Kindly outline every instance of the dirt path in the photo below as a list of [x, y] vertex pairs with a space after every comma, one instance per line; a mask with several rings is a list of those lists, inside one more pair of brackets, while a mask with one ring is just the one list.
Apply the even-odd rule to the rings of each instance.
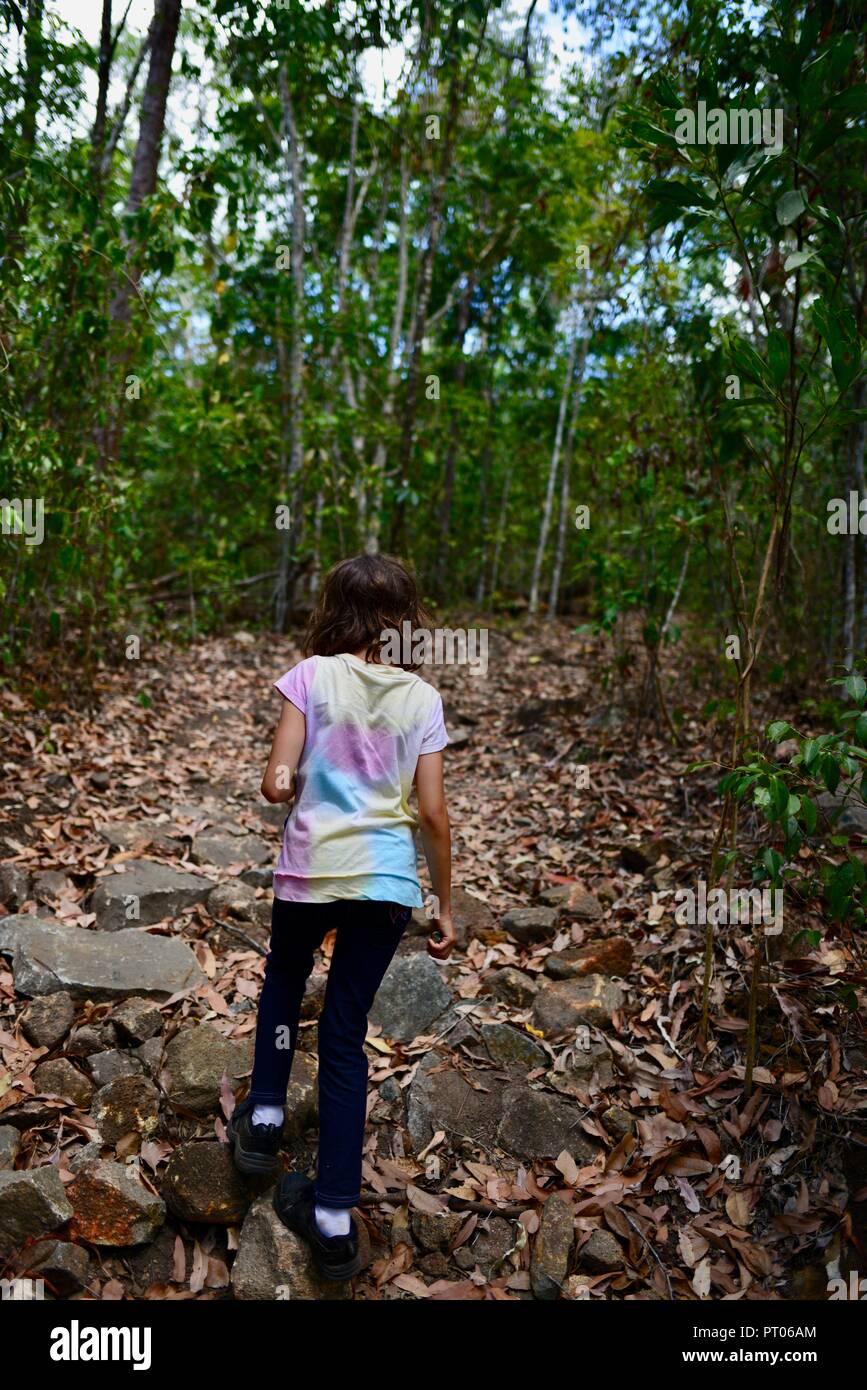
[[[448, 667], [430, 674], [442, 692], [453, 745], [447, 757], [461, 949], [443, 970], [425, 955], [422, 919], [408, 935], [373, 1015], [366, 1213], [373, 1263], [354, 1296], [470, 1298], [774, 1296], [825, 1277], [848, 1193], [838, 1161], [850, 1114], [864, 1104], [846, 1049], [836, 1055], [801, 986], [782, 985], [764, 1028], [759, 1089], [748, 1102], [741, 1091], [746, 943], [735, 939], [714, 980], [715, 1043], [705, 1058], [694, 1047], [702, 930], [673, 923], [673, 891], [705, 871], [713, 806], [684, 792], [679, 773], [706, 750], [706, 730], [688, 709], [678, 750], [645, 731], [604, 692], [599, 649], [559, 628], [539, 642], [493, 632], [487, 677]], [[91, 1294], [252, 1298], [287, 1285], [293, 1297], [320, 1297], [301, 1254], [282, 1248], [258, 1193], [242, 1187], [225, 1164], [224, 1118], [247, 1069], [269, 912], [268, 868], [276, 854], [282, 811], [263, 805], [257, 791], [280, 699], [269, 683], [299, 657], [293, 646], [239, 639], [168, 652], [105, 677], [99, 714], [37, 712], [6, 696], [12, 748], [0, 807], [5, 911], [49, 916], [86, 945], [120, 927], [136, 971], [138, 938], [186, 941], [201, 975], [134, 1021], [116, 1022], [123, 995], [79, 980], [28, 1005], [21, 986], [27, 949], [44, 965], [45, 941], [19, 949], [2, 972], [1, 1044], [8, 1071], [0, 1115], [21, 1182], [53, 1164], [65, 1189], [29, 1231], [5, 1233], [0, 1191], [0, 1239], [13, 1271], [24, 1272], [40, 1252], [47, 1278]], [[310, 1164], [315, 1116], [315, 1020], [326, 961], [313, 977], [293, 1083], [287, 1143], [292, 1163]], [[118, 1162], [136, 1184], [120, 1235], [99, 1225], [106, 1184]], [[75, 1275], [54, 1270], [53, 1229], [86, 1252]], [[178, 882], [134, 878], [143, 859], [185, 876]], [[75, 1017], [48, 1030], [39, 1008], [60, 1014], [59, 995], [71, 999]], [[121, 872], [141, 911], [128, 919]], [[21, 929], [0, 916], [0, 947]], [[169, 1209], [143, 1213], [149, 1191]]]

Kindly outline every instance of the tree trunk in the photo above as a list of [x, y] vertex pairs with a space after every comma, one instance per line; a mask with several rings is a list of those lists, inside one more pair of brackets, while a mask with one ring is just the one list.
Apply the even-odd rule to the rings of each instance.
[[[156, 187], [158, 169], [173, 59], [181, 11], [181, 0], [155, 0], [154, 16], [149, 31], [150, 64], [141, 106], [140, 123], [126, 205], [126, 214], [134, 214]], [[119, 453], [123, 424], [122, 395], [122, 378], [132, 352], [132, 344], [128, 342], [110, 353], [106, 368], [107, 418], [99, 437], [98, 470], [104, 472]], [[130, 323], [132, 295], [137, 292], [141, 269], [140, 263], [141, 249], [133, 239], [127, 246], [125, 271], [119, 282], [109, 310], [109, 318], [114, 330], [122, 330]]]
[[570, 477], [575, 435], [582, 395], [582, 389], [589, 344], [589, 331], [582, 340], [578, 359], [569, 426], [563, 460], [561, 480], [560, 506], [554, 563], [550, 584], [547, 615], [549, 620], [554, 618], [557, 610], [568, 528], [568, 517], [570, 502]]
[[112, 0], [103, 0], [98, 65], [98, 87], [95, 117], [91, 133], [90, 168], [91, 181], [97, 187], [101, 181], [101, 171], [106, 132], [109, 76], [114, 45], [112, 38]]
[[454, 392], [458, 399], [452, 403], [439, 521], [439, 540], [436, 570], [436, 584], [441, 596], [444, 590], [449, 558], [449, 546], [456, 463], [459, 444], [459, 407], [466, 376], [466, 359], [463, 351], [470, 320], [470, 307], [475, 284], [475, 275], [471, 274], [461, 297], [458, 312], [456, 346], [459, 356], [455, 376]]
[[[153, 20], [150, 29], [150, 59], [148, 75], [142, 99], [139, 132], [134, 156], [126, 209], [128, 216], [136, 213], [145, 199], [155, 192], [173, 59], [181, 11], [181, 0], [156, 0]], [[128, 246], [126, 276], [121, 282], [111, 307], [110, 316], [114, 324], [129, 322], [131, 296], [137, 286], [140, 273], [138, 246], [133, 242]]]
[[492, 597], [496, 594], [502, 548], [506, 529], [508, 496], [511, 482], [512, 465], [509, 463], [506, 470], [501, 498], [490, 583], [490, 592]]
[[370, 554], [378, 553], [384, 490], [385, 469], [387, 454], [386, 430], [394, 414], [394, 401], [398, 377], [398, 351], [405, 310], [408, 279], [408, 214], [407, 205], [408, 183], [408, 164], [406, 150], [402, 147], [400, 169], [400, 213], [398, 251], [398, 277], [390, 331], [386, 388], [382, 412], [384, 428], [375, 450], [370, 505], [367, 515], [365, 550]]
[[563, 437], [566, 412], [571, 387], [577, 348], [577, 333], [572, 332], [567, 365], [560, 401], [554, 442], [550, 462], [543, 510], [530, 587], [528, 614], [531, 619], [538, 613], [541, 576], [553, 509], [553, 501]]
[[277, 631], [283, 632], [287, 613], [290, 537], [300, 528], [299, 505], [299, 485], [303, 467], [304, 449], [303, 427], [304, 419], [303, 377], [304, 287], [304, 246], [305, 224], [301, 151], [294, 109], [285, 64], [281, 64], [278, 77], [283, 119], [283, 131], [287, 169], [292, 191], [292, 218], [291, 251], [293, 288], [291, 340], [289, 358], [289, 395], [291, 404], [289, 460], [286, 475], [286, 495], [291, 508], [292, 528], [282, 535], [280, 571], [275, 616]]

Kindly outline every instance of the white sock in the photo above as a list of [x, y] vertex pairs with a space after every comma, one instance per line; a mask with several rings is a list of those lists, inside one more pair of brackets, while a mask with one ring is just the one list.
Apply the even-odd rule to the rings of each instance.
[[261, 1105], [257, 1104], [254, 1107], [251, 1119], [252, 1124], [256, 1125], [264, 1124], [280, 1125], [282, 1128], [283, 1120], [283, 1108], [275, 1105]]
[[316, 1223], [321, 1233], [327, 1237], [344, 1236], [350, 1234], [351, 1224], [351, 1212], [346, 1209], [337, 1209], [317, 1204], [315, 1206], [315, 1217]]

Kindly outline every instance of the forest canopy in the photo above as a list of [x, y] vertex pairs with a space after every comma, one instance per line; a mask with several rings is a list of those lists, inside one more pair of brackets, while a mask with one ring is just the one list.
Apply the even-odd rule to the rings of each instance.
[[282, 631], [313, 602], [324, 568], [351, 551], [388, 549], [413, 561], [430, 601], [448, 611], [576, 615], [613, 633], [640, 631], [649, 667], [689, 614], [700, 665], [732, 675], [724, 643], [735, 635], [746, 656], [734, 678], [748, 705], [751, 669], [765, 659], [778, 680], [852, 663], [867, 639], [864, 491], [864, 51], [856, 8], [841, 4], [503, 4], [493, 0], [218, 1], [210, 6], [160, 0], [141, 24], [107, 0], [87, 37], [60, 3], [2, 1], [0, 216], [4, 230], [0, 311], [5, 672], [52, 667], [62, 649], [80, 670], [123, 657], [126, 635], [152, 629], [185, 639], [241, 621]]

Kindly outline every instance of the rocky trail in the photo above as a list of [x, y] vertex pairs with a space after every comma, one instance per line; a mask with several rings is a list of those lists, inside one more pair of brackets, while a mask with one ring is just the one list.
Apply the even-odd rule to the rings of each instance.
[[[865, 1050], [830, 988], [854, 959], [841, 939], [799, 948], [787, 932], [767, 969], [756, 1090], [746, 1099], [742, 1082], [750, 942], [735, 929], [716, 953], [710, 1047], [696, 1045], [704, 929], [674, 922], [674, 890], [705, 872], [713, 830], [713, 780], [682, 775], [714, 742], [695, 697], [675, 748], [614, 701], [601, 682], [602, 652], [589, 640], [556, 628], [542, 640], [492, 630], [490, 668], [484, 679], [452, 667], [426, 673], [442, 691], [452, 746], [446, 758], [460, 948], [445, 966], [427, 956], [423, 913], [415, 916], [377, 999], [368, 1040], [371, 1086], [361, 1217], [371, 1265], [351, 1286], [320, 1285], [302, 1244], [276, 1220], [267, 1190], [234, 1172], [225, 1141], [227, 1118], [246, 1085], [270, 916], [270, 878], [285, 810], [265, 805], [257, 790], [280, 700], [269, 684], [299, 657], [290, 642], [267, 645], [243, 633], [103, 674], [98, 712], [32, 709], [20, 696], [1, 696], [8, 738], [0, 807], [0, 1250], [4, 1277], [37, 1277], [58, 1298], [657, 1299], [824, 1297], [827, 1277], [863, 1245]], [[328, 940], [308, 987], [284, 1133], [287, 1162], [308, 1170], [315, 1159], [316, 1023], [327, 976]]]

